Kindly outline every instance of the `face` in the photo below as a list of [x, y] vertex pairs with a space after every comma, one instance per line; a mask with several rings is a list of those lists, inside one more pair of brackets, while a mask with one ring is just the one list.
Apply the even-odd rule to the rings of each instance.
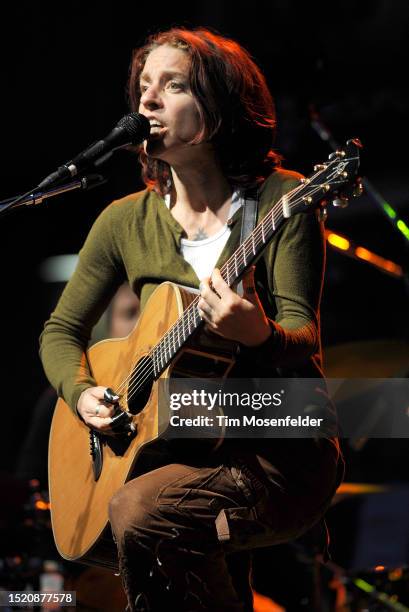
[[200, 129], [200, 121], [197, 103], [190, 89], [189, 82], [189, 57], [184, 51], [167, 45], [162, 45], [151, 52], [148, 56], [140, 78], [141, 97], [139, 108], [139, 112], [149, 118], [151, 125], [151, 133], [144, 145], [146, 154], [172, 164], [186, 161], [192, 156], [194, 148], [194, 157], [202, 149], [206, 148], [205, 143], [193, 146], [188, 143], [196, 136]]

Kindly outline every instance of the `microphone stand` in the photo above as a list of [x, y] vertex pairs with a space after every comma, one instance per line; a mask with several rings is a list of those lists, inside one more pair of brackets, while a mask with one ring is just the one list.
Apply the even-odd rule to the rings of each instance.
[[0, 201], [0, 214], [5, 213], [21, 206], [32, 206], [38, 205], [50, 198], [75, 190], [90, 190], [107, 182], [107, 179], [103, 175], [97, 174], [89, 174], [70, 182], [44, 190], [35, 190], [27, 193], [21, 196], [16, 196]]

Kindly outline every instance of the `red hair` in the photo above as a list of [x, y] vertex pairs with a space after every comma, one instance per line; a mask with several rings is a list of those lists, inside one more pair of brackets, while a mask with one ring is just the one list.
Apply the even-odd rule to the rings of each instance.
[[[131, 65], [128, 92], [131, 110], [138, 111], [140, 98], [139, 80], [149, 53], [161, 45], [168, 45], [180, 49], [188, 55], [190, 60], [189, 78], [191, 91], [198, 104], [201, 126], [191, 145], [206, 140], [212, 142], [226, 176], [232, 185], [245, 187], [252, 186], [263, 180], [280, 161], [280, 156], [272, 150], [275, 134], [276, 121], [274, 103], [263, 74], [245, 49], [236, 42], [204, 29], [189, 30], [181, 28], [175, 28], [152, 35], [144, 46], [134, 52]], [[170, 172], [168, 163], [148, 157], [143, 151], [140, 156], [143, 170], [142, 175], [146, 184], [163, 195], [169, 188]]]

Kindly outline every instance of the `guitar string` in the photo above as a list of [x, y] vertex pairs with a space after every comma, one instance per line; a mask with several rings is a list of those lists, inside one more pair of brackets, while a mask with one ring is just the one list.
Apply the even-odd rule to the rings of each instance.
[[[201, 296], [197, 296], [179, 318], [150, 352], [145, 358], [149, 359], [148, 363], [144, 365], [142, 370], [131, 371], [127, 378], [130, 382], [127, 395], [129, 401], [140, 390], [152, 374], [159, 374], [160, 370], [156, 373], [154, 359], [151, 359], [155, 352], [161, 353], [157, 357], [157, 363], [161, 362], [162, 371], [164, 369], [163, 360], [163, 356], [165, 359], [165, 368], [167, 361], [167, 352], [171, 358], [171, 351], [176, 349], [175, 335], [174, 330], [182, 323], [183, 336], [185, 341], [185, 333], [186, 329], [184, 320], [186, 313], [188, 320], [188, 334], [191, 334], [189, 319], [191, 314], [194, 319], [194, 323], [196, 326], [197, 304]], [[265, 223], [267, 232], [275, 229], [273, 213], [279, 208], [283, 209], [282, 204], [282, 199], [280, 199], [267, 214], [254, 231], [253, 236], [260, 233], [259, 229], [264, 234], [261, 225]], [[238, 261], [246, 264], [246, 245], [248, 248], [253, 240], [251, 236], [236, 250], [240, 250], [240, 257]], [[286, 195], [287, 198], [303, 188], [306, 184], [301, 184]], [[322, 185], [318, 185], [309, 191], [310, 195], [322, 189]], [[290, 209], [294, 207], [304, 199], [301, 198], [288, 205]], [[227, 263], [222, 267], [221, 272], [228, 268]], [[284, 215], [276, 218], [280, 222]], [[173, 340], [169, 339], [173, 333]], [[126, 382], [121, 383], [121, 388]], [[266, 242], [262, 237], [262, 243]], [[171, 342], [174, 344], [171, 348]], [[259, 234], [256, 238], [260, 238]]]
[[[171, 352], [179, 349], [181, 345], [179, 332], [182, 327], [183, 342], [186, 340], [185, 334], [186, 330], [184, 318], [187, 319], [187, 326], [188, 336], [192, 333], [189, 320], [192, 315], [194, 322], [194, 330], [200, 322], [196, 322], [197, 314], [197, 304], [200, 297], [196, 297], [161, 339], [146, 356], [148, 363], [144, 365], [142, 370], [135, 369], [136, 362], [127, 378], [118, 386], [118, 394], [130, 380], [128, 390], [128, 399], [132, 398], [143, 386], [152, 374], [158, 375], [164, 369], [163, 356], [165, 360], [165, 368], [167, 361], [167, 352], [171, 358]], [[239, 257], [233, 254], [222, 268], [221, 273], [227, 272], [227, 281], [230, 282], [229, 265], [230, 260], [234, 258], [234, 266], [237, 273], [237, 264], [246, 263], [251, 241], [254, 255], [255, 240], [260, 239], [260, 230], [262, 237], [261, 243], [265, 243], [264, 234], [264, 229], [268, 232], [271, 228], [275, 231], [274, 212], [283, 212], [283, 200], [292, 197], [314, 180], [323, 172], [327, 172], [331, 165], [338, 163], [339, 159], [330, 161], [325, 168], [299, 185], [288, 193], [276, 203], [242, 245], [235, 251], [239, 251]], [[311, 187], [306, 197], [322, 189], [323, 183]], [[294, 208], [303, 198], [287, 204], [289, 209]], [[155, 373], [155, 355], [157, 359], [157, 365], [162, 367]], [[344, 163], [358, 158], [345, 158]], [[276, 220], [281, 221], [282, 217], [280, 215]], [[177, 340], [175, 336], [175, 330], [177, 330]], [[340, 181], [341, 185], [346, 181]], [[179, 345], [176, 350], [178, 340]]]
[[[158, 353], [157, 358], [157, 363], [163, 362], [163, 353], [161, 348], [156, 348], [166, 343], [166, 337], [174, 333], [177, 326], [179, 326], [182, 320], [182, 332], [183, 340], [186, 341], [186, 331], [190, 336], [190, 319], [194, 318], [194, 326], [196, 323], [196, 312], [197, 303], [200, 297], [198, 295], [189, 305], [178, 319], [167, 331], [164, 335], [145, 357], [151, 357], [155, 352]], [[259, 233], [260, 225], [268, 221], [268, 217], [273, 216], [274, 212], [279, 212], [280, 208], [282, 209], [282, 197], [267, 214], [254, 230], [254, 234]], [[134, 373], [136, 363], [135, 362], [130, 373], [125, 380], [121, 383], [117, 389], [119, 395], [131, 378], [137, 374], [144, 374], [144, 371]], [[295, 193], [305, 185], [300, 185], [293, 189], [287, 196]], [[246, 241], [237, 248], [236, 252], [242, 249]], [[164, 345], [165, 360], [168, 349]], [[222, 267], [221, 272], [222, 274], [225, 267], [228, 262]], [[184, 319], [188, 319], [186, 327]], [[128, 390], [128, 395], [131, 390], [129, 385]], [[150, 363], [146, 366], [150, 369]], [[170, 349], [170, 339], [168, 345]], [[265, 233], [261, 230], [261, 234]], [[238, 261], [236, 255], [235, 260]]]
[[[189, 319], [191, 314], [194, 319], [194, 324], [196, 324], [197, 306], [200, 296], [197, 296], [179, 318], [150, 352], [144, 357], [149, 359], [148, 363], [144, 365], [142, 370], [132, 370], [126, 381], [123, 382], [118, 389], [122, 388], [127, 381], [130, 380], [127, 397], [129, 401], [140, 390], [152, 374], [156, 374], [155, 369], [155, 360], [154, 353], [159, 351], [160, 355], [157, 356], [157, 363], [161, 362], [162, 369], [164, 368], [163, 363], [163, 356], [165, 359], [165, 368], [167, 361], [167, 352], [171, 357], [171, 352], [176, 350], [176, 345], [175, 330], [177, 326], [182, 327], [183, 335], [183, 339], [186, 340], [185, 335], [186, 329], [184, 320], [187, 313], [188, 325], [187, 330], [189, 335], [192, 333], [190, 329]], [[251, 234], [239, 248], [239, 257], [235, 256], [234, 258], [239, 266], [243, 262], [246, 266], [246, 261], [254, 252], [250, 243], [256, 242], [257, 246], [265, 242], [262, 236], [261, 241], [259, 241], [261, 230], [261, 235], [275, 228], [274, 220], [281, 221], [284, 215], [274, 218], [273, 213], [278, 211], [274, 209], [282, 207], [282, 198], [271, 210], [260, 223], [252, 235], [257, 242], [253, 239]], [[288, 205], [290, 209], [295, 207], [299, 203], [304, 200], [301, 198]], [[290, 192], [292, 195], [306, 185], [302, 184]], [[317, 186], [313, 189], [308, 194], [312, 194], [320, 190], [323, 186]], [[227, 263], [222, 267], [221, 272], [228, 268]], [[264, 232], [261, 227], [262, 223], [266, 226]], [[173, 333], [173, 339], [169, 338]], [[163, 348], [160, 346], [164, 344]]]

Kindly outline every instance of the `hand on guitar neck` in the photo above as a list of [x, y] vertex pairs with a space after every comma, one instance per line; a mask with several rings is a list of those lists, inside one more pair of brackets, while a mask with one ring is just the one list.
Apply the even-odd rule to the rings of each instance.
[[206, 322], [209, 330], [226, 338], [240, 343], [250, 347], [254, 347], [262, 344], [271, 336], [272, 330], [256, 291], [254, 279], [254, 265], [242, 278], [244, 294], [242, 298], [233, 291], [224, 280], [217, 268], [212, 272], [212, 277], [203, 279], [200, 285], [201, 297], [198, 303], [200, 315]]

